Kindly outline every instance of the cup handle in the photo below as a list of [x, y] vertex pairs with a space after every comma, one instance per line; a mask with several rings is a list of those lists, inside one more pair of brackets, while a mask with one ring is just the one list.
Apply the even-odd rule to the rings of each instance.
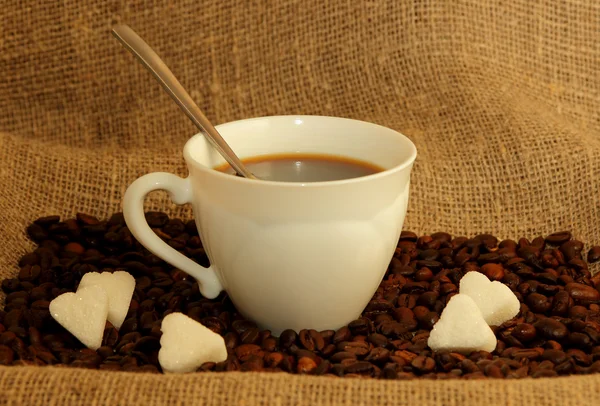
[[210, 299], [215, 298], [223, 289], [221, 284], [212, 266], [207, 268], [203, 267], [174, 249], [167, 244], [154, 233], [146, 221], [144, 213], [144, 200], [147, 194], [156, 190], [164, 190], [168, 192], [173, 202], [179, 205], [192, 202], [192, 192], [189, 178], [182, 178], [172, 174], [163, 172], [155, 172], [143, 176], [134, 181], [127, 189], [123, 201], [123, 213], [126, 224], [135, 238], [152, 253], [170, 264], [194, 277], [199, 282], [199, 289], [203, 296]]

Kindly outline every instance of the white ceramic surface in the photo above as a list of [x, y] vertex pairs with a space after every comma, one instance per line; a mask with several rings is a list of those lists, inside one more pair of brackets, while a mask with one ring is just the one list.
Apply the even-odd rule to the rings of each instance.
[[[358, 317], [381, 282], [395, 249], [407, 209], [411, 171], [416, 155], [416, 148], [408, 138], [393, 130], [366, 122], [332, 117], [310, 116], [276, 116], [243, 120], [217, 126], [218, 130], [241, 159], [265, 154], [298, 152], [341, 155], [374, 163], [387, 170], [376, 174], [347, 180], [309, 183], [291, 183], [250, 180], [218, 172], [212, 168], [225, 162], [200, 133], [192, 137], [183, 149], [190, 176], [184, 179], [169, 173], [152, 173], [141, 177], [131, 184], [124, 197], [124, 217], [133, 235], [151, 252], [196, 278], [204, 297], [215, 298], [224, 288], [240, 313], [276, 334], [286, 329], [337, 329]], [[210, 268], [204, 268], [171, 248], [152, 232], [144, 219], [143, 202], [146, 194], [157, 189], [167, 190], [176, 204], [192, 203], [197, 225], [203, 245], [212, 264]]]

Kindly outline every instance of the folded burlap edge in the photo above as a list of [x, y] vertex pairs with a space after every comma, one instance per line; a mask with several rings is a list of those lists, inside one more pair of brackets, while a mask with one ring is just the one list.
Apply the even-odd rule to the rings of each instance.
[[249, 372], [203, 373], [179, 375], [162, 375], [119, 372], [106, 372], [68, 368], [46, 367], [0, 367], [0, 404], [14, 405], [29, 404], [96, 404], [133, 405], [196, 404], [214, 405], [233, 404], [241, 405], [252, 404], [282, 405], [286, 404], [323, 406], [338, 404], [371, 405], [425, 404], [430, 405], [471, 405], [494, 404], [528, 405], [563, 405], [592, 404], [600, 402], [600, 376], [573, 376], [569, 377], [513, 380], [436, 380], [386, 381], [356, 378], [338, 378], [288, 375], [284, 373], [261, 373]]

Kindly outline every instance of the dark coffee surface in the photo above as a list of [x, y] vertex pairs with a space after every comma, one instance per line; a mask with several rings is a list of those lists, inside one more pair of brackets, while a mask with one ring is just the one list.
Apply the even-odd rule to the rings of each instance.
[[[312, 182], [331, 181], [355, 178], [370, 175], [383, 171], [384, 169], [376, 165], [363, 161], [341, 156], [318, 154], [310, 154], [291, 153], [287, 154], [271, 154], [242, 160], [251, 172], [260, 179], [273, 181], [290, 182]], [[236, 173], [227, 163], [214, 169], [231, 174]]]

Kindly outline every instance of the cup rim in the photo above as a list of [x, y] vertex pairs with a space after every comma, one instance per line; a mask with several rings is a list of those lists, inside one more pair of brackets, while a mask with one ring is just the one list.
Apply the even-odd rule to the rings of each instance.
[[[237, 120], [220, 124], [214, 127], [219, 130], [225, 126], [254, 121], [285, 118], [305, 120], [306, 119], [317, 119], [340, 120], [366, 124], [396, 133], [399, 137], [404, 139], [410, 149], [410, 155], [399, 164], [374, 174], [341, 180], [310, 182], [288, 182], [264, 180], [260, 180], [258, 184], [266, 186], [272, 186], [290, 188], [317, 188], [346, 185], [372, 181], [389, 176], [403, 170], [407, 167], [413, 164], [417, 156], [417, 150], [415, 145], [407, 136], [396, 130], [382, 125], [367, 121], [333, 116], [313, 115], [276, 115], [272, 116], [261, 116]], [[229, 174], [215, 170], [199, 162], [192, 157], [190, 150], [191, 146], [197, 138], [205, 137], [203, 130], [191, 137], [186, 143], [183, 150], [184, 159], [188, 165], [192, 165], [201, 171], [206, 173], [211, 176], [216, 176], [223, 181], [236, 182], [243, 184], [254, 183], [256, 186], [255, 180]]]

